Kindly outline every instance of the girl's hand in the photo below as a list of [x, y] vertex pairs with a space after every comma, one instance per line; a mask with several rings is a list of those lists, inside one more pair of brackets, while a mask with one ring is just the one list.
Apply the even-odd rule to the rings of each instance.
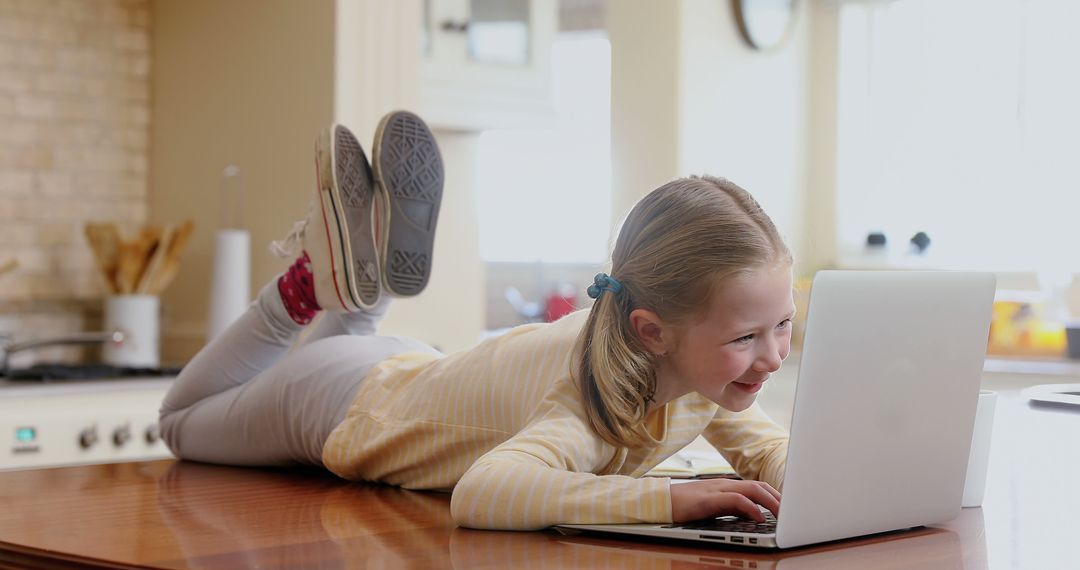
[[710, 517], [729, 515], [742, 516], [758, 522], [764, 522], [765, 518], [757, 505], [763, 506], [775, 515], [779, 514], [780, 493], [767, 483], [758, 481], [721, 479], [710, 479], [670, 485], [670, 491], [673, 522], [680, 523]]

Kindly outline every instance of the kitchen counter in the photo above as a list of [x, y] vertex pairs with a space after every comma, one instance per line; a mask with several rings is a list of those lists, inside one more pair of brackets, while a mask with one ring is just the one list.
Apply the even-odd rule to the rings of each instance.
[[947, 524], [775, 553], [763, 553], [662, 542], [637, 542], [586, 535], [562, 536], [553, 531], [529, 532], [475, 531], [456, 527], [449, 515], [449, 495], [412, 492], [389, 487], [345, 482], [321, 470], [279, 470], [232, 468], [172, 460], [4, 472], [0, 473], [0, 567], [63, 568], [437, 568], [622, 568], [724, 567], [735, 568], [878, 568], [882, 567], [1059, 568], [1071, 566], [1076, 512], [1080, 512], [1080, 492], [1074, 484], [1080, 471], [1080, 456], [1069, 452], [1080, 434], [1080, 414], [1031, 408], [1018, 389], [1005, 389], [1000, 398], [984, 508], [964, 509], [959, 517]]
[[1059, 358], [1016, 358], [988, 357], [984, 365], [984, 372], [995, 374], [1014, 374], [1059, 377], [1065, 377], [1069, 378], [1068, 382], [1080, 382], [1080, 361], [1071, 359]]

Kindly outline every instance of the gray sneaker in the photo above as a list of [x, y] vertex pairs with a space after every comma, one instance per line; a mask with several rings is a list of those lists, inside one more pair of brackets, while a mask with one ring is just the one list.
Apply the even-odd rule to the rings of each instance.
[[317, 184], [305, 219], [296, 223], [284, 239], [271, 243], [271, 250], [280, 257], [287, 258], [294, 256], [298, 245], [302, 246], [310, 258], [316, 300], [322, 309], [337, 312], [352, 312], [373, 307], [381, 297], [381, 284], [374, 228], [376, 215], [375, 187], [371, 169], [363, 150], [352, 132], [342, 125], [333, 125], [320, 133], [316, 140], [316, 166]]
[[414, 114], [406, 111], [395, 111], [383, 117], [376, 132], [373, 153], [374, 178], [384, 205], [380, 218], [376, 223], [379, 240], [382, 280], [386, 291], [397, 297], [409, 297], [419, 294], [426, 286], [431, 274], [434, 237], [443, 192], [444, 178], [443, 162], [433, 134], [424, 121]]

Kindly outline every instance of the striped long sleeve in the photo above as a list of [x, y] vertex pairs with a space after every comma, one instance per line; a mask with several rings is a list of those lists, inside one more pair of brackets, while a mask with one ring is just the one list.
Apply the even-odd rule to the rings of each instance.
[[669, 479], [639, 478], [617, 474], [626, 453], [603, 442], [587, 425], [573, 386], [558, 385], [549, 398], [542, 403], [535, 422], [477, 460], [459, 481], [453, 492], [451, 511], [454, 520], [464, 526], [475, 528], [529, 530], [564, 523], [671, 522]]
[[751, 407], [741, 412], [731, 412], [719, 407], [716, 414], [703, 433], [704, 438], [718, 450], [742, 478], [766, 481], [778, 490], [782, 489], [788, 444], [788, 432], [763, 412], [758, 404], [754, 403]]

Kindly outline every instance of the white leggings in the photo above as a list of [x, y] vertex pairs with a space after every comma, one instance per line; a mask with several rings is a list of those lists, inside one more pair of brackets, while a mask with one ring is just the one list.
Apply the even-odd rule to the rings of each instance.
[[163, 401], [159, 420], [163, 439], [178, 458], [233, 465], [280, 465], [301, 464], [322, 465], [322, 448], [331, 431], [342, 421], [363, 378], [377, 363], [393, 355], [409, 352], [439, 352], [418, 340], [401, 337], [374, 336], [376, 327], [391, 303], [387, 297], [371, 310], [348, 314], [326, 313], [301, 345], [290, 351], [304, 327], [291, 320], [282, 302], [274, 278], [235, 323], [210, 342], [183, 369]]

